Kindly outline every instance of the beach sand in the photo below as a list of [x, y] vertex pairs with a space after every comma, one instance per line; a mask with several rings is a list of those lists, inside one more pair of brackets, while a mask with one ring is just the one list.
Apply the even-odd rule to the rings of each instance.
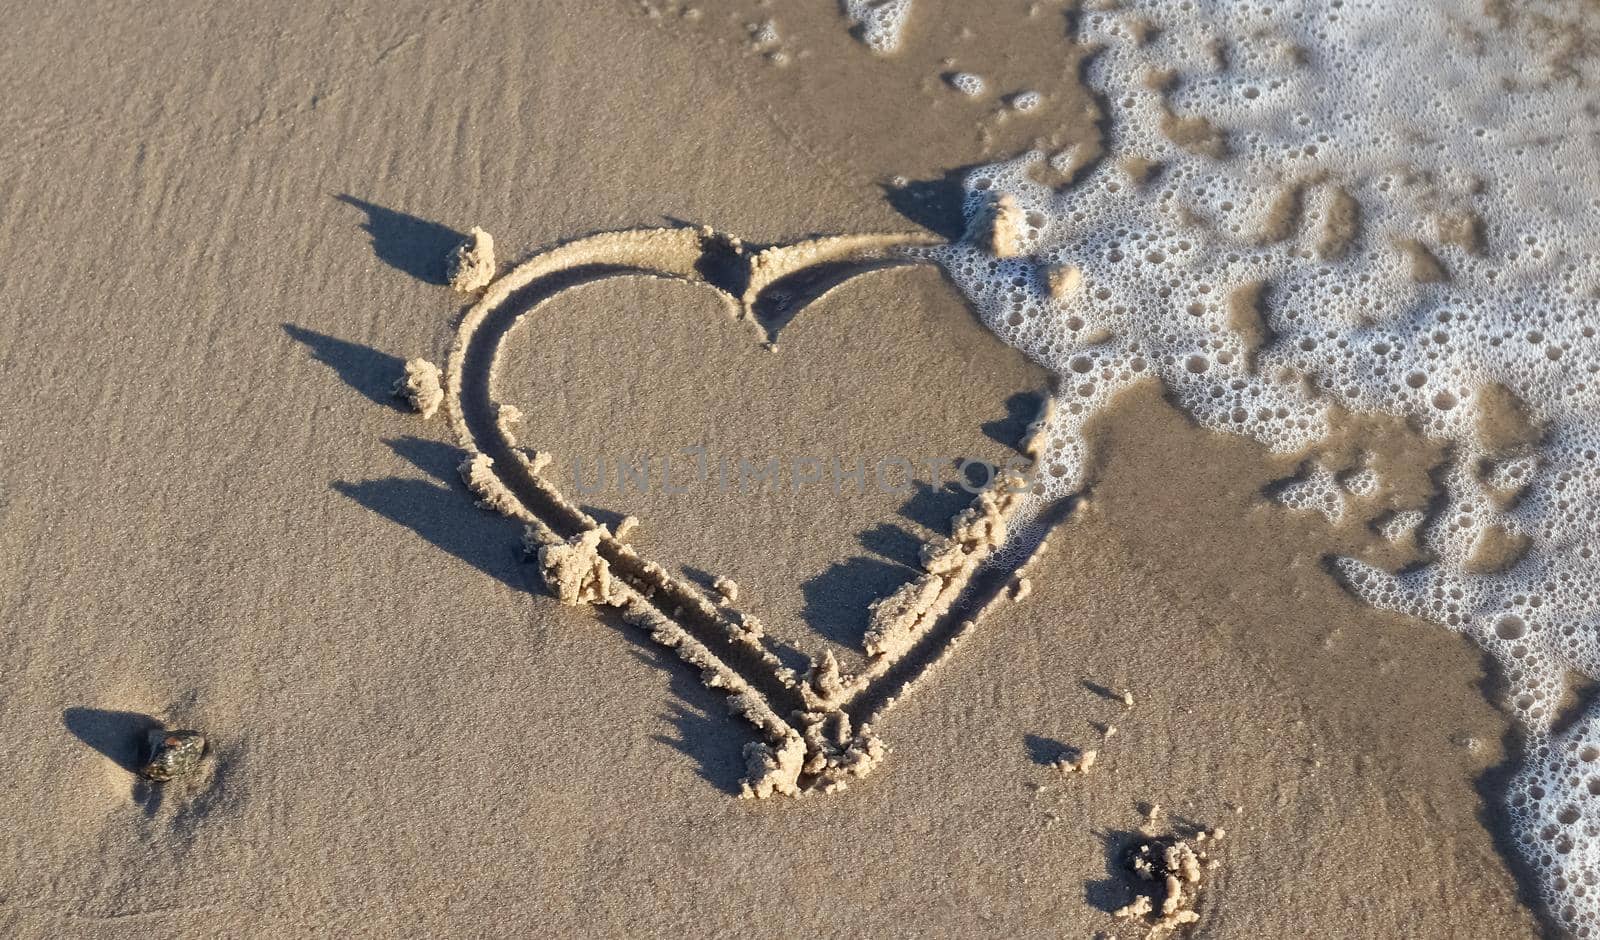
[[[921, 0], [902, 54], [879, 59], [850, 37], [834, 5], [776, 6], [543, 0], [539, 3], [357, 4], [342, 10], [13, 4], [0, 50], [9, 92], [0, 103], [0, 354], [10, 391], [0, 409], [0, 732], [8, 743], [0, 927], [9, 936], [206, 936], [1139, 935], [1110, 914], [1133, 898], [1120, 856], [1157, 803], [1155, 830], [1226, 826], [1193, 932], [1208, 937], [1534, 936], [1537, 925], [1497, 840], [1509, 724], [1486, 693], [1484, 664], [1465, 639], [1358, 604], [1326, 573], [1320, 558], [1356, 536], [1262, 497], [1294, 464], [1192, 427], [1148, 388], [1127, 397], [1099, 430], [1106, 456], [1096, 483], [1031, 571], [1032, 597], [1003, 607], [876, 728], [891, 750], [881, 769], [843, 793], [761, 801], [736, 799], [750, 730], [688, 669], [611, 614], [560, 607], [521, 556], [519, 525], [474, 506], [455, 473], [462, 452], [442, 421], [423, 422], [389, 394], [409, 356], [442, 361], [464, 298], [443, 286], [445, 254], [476, 224], [493, 233], [504, 264], [580, 234], [683, 220], [772, 244], [833, 232], [951, 231], [950, 171], [1069, 130], [1093, 138], [1072, 49], [1052, 3], [963, 22], [959, 0]], [[565, 459], [703, 444], [729, 455], [1013, 454], [1045, 377], [990, 337], [931, 268], [856, 277], [782, 326], [776, 353], [691, 287], [616, 281], [563, 294], [521, 337], [505, 365], [527, 443]], [[728, 575], [780, 641], [857, 657], [866, 604], [910, 576], [915, 550], [966, 498], [939, 488], [819, 504], [751, 495], [580, 500], [642, 517], [635, 546], [694, 581]], [[204, 730], [213, 747], [202, 775], [157, 787], [137, 779], [138, 743], [156, 725]], [[1039, 89], [1048, 102], [1037, 121], [963, 99], [939, 75], [952, 68], [985, 71], [999, 89]], [[788, 65], [751, 43], [747, 26], [775, 16]], [[1081, 747], [1100, 751], [1092, 773], [1063, 777], [1052, 762]]]

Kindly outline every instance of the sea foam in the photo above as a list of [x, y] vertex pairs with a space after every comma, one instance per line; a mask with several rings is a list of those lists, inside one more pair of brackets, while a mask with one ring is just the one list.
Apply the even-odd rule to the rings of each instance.
[[912, 0], [841, 0], [843, 11], [853, 26], [857, 36], [875, 52], [882, 54], [892, 53], [900, 47], [903, 34], [910, 16]]
[[[1281, 453], [1315, 447], [1344, 413], [1394, 414], [1450, 448], [1431, 510], [1398, 512], [1379, 527], [1384, 536], [1419, 538], [1429, 563], [1395, 574], [1349, 558], [1334, 561], [1349, 588], [1372, 604], [1426, 618], [1472, 636], [1502, 667], [1509, 707], [1525, 733], [1521, 765], [1507, 795], [1514, 841], [1556, 923], [1580, 937], [1600, 937], [1600, 708], [1568, 715], [1575, 677], [1600, 678], [1600, 366], [1600, 267], [1600, 102], [1588, 83], [1579, 3], [1375, 0], [1131, 0], [1080, 11], [1079, 39], [1100, 46], [1084, 76], [1104, 109], [1105, 156], [1063, 188], [1040, 181], [1050, 156], [1039, 152], [972, 171], [965, 180], [966, 237], [928, 252], [968, 296], [990, 329], [1058, 375], [1060, 389], [1046, 422], [1036, 505], [1076, 492], [1088, 471], [1084, 424], [1123, 388], [1155, 376], [1178, 405], [1206, 427], [1250, 436]], [[1368, 467], [1338, 477], [1323, 471], [1278, 496], [1336, 519], [1346, 496], [1380, 492], [1386, 482]], [[1489, 544], [1515, 546], [1508, 566], [1486, 571], [1480, 559]]]

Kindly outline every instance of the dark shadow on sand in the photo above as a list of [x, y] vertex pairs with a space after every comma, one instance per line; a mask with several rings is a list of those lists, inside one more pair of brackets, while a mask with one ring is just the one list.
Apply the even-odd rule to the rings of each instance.
[[1076, 754], [1078, 750], [1071, 747], [1057, 739], [1033, 734], [1025, 734], [1024, 741], [1030, 761], [1041, 766], [1054, 767], [1058, 761]]
[[766, 332], [768, 342], [777, 342], [783, 330], [808, 306], [831, 291], [866, 271], [893, 267], [901, 263], [893, 260], [878, 261], [854, 261], [815, 265], [790, 274], [770, 284], [755, 301], [753, 310], [756, 320]]
[[1083, 688], [1100, 697], [1108, 701], [1119, 703], [1123, 701], [1121, 693], [1117, 692], [1106, 686], [1089, 680], [1083, 680], [1081, 684]]
[[441, 285], [445, 284], [446, 259], [450, 250], [465, 240], [465, 234], [444, 225], [374, 204], [347, 194], [340, 194], [335, 198], [364, 212], [367, 218], [361, 227], [371, 238], [372, 247], [377, 258], [392, 267], [427, 283]]
[[142, 713], [73, 706], [62, 713], [63, 724], [75, 737], [115, 763], [130, 774], [136, 774], [148, 756], [150, 732], [164, 728], [162, 721]]
[[1093, 907], [1108, 914], [1113, 913], [1132, 902], [1141, 883], [1128, 865], [1129, 856], [1141, 842], [1149, 840], [1149, 836], [1136, 830], [1113, 830], [1096, 833], [1104, 849], [1106, 878], [1098, 880], [1089, 880], [1084, 883], [1085, 900]]
[[888, 561], [916, 571], [920, 566], [920, 554], [924, 541], [903, 526], [889, 523], [882, 523], [858, 533], [857, 540], [862, 547]]
[[934, 179], [922, 181], [912, 181], [900, 186], [883, 185], [882, 189], [886, 199], [893, 208], [908, 220], [929, 230], [950, 241], [958, 240], [966, 229], [963, 211], [964, 196], [963, 181], [974, 166], [953, 169]]
[[522, 559], [519, 524], [505, 517], [479, 508], [461, 484], [456, 470], [464, 452], [450, 445], [417, 437], [406, 437], [385, 441], [394, 451], [434, 479], [395, 477], [356, 482], [334, 481], [332, 488], [363, 506], [416, 533], [432, 545], [468, 563], [514, 590], [527, 591], [534, 588], [530, 572]]
[[1007, 417], [984, 422], [981, 427], [984, 433], [991, 440], [1010, 448], [1020, 448], [1024, 442], [1029, 426], [1038, 416], [1043, 399], [1040, 394], [1031, 392], [1019, 392], [1008, 397], [1005, 402]]
[[403, 376], [404, 359], [362, 344], [341, 339], [285, 322], [281, 327], [290, 338], [306, 346], [314, 359], [332, 368], [342, 380], [374, 403], [404, 411], [401, 401], [393, 395], [394, 383]]
[[729, 715], [723, 695], [703, 685], [693, 669], [661, 646], [647, 640], [636, 628], [626, 625], [615, 612], [607, 611], [600, 615], [634, 645], [633, 655], [641, 662], [665, 672], [670, 678], [670, 710], [661, 717], [673, 725], [676, 737], [655, 733], [652, 740], [669, 746], [697, 762], [699, 776], [723, 793], [737, 796], [746, 770], [743, 751], [746, 744], [756, 739], [747, 728]]
[[[1473, 783], [1481, 801], [1478, 807], [1479, 822], [1490, 834], [1494, 845], [1513, 877], [1519, 901], [1531, 910], [1539, 912], [1539, 936], [1545, 940], [1560, 940], [1565, 936], [1553, 927], [1540, 894], [1538, 874], [1523, 861], [1522, 848], [1516, 841], [1511, 830], [1506, 800], [1511, 784], [1522, 762], [1523, 739], [1513, 720], [1502, 741], [1505, 759], [1483, 771]], [[1480, 684], [1480, 692], [1502, 712], [1507, 691], [1499, 674], [1499, 667], [1490, 656], [1484, 654], [1484, 676]], [[1566, 725], [1589, 703], [1580, 700], [1575, 707], [1561, 717]]]
[[870, 618], [869, 603], [892, 593], [916, 574], [904, 566], [861, 555], [832, 565], [826, 571], [807, 580], [802, 586], [804, 604], [802, 616], [806, 624], [818, 635], [834, 643], [853, 648], [861, 646]]
[[947, 482], [937, 487], [925, 481], [915, 481], [913, 495], [901, 506], [897, 514], [923, 528], [939, 535], [948, 535], [951, 518], [971, 504], [976, 494], [968, 491], [956, 482]]

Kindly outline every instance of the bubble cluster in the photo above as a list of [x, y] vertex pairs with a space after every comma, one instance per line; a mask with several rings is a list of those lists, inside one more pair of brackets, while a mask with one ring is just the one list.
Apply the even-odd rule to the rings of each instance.
[[984, 94], [987, 88], [987, 83], [982, 77], [976, 74], [965, 72], [956, 72], [947, 76], [947, 80], [951, 87], [961, 93], [970, 97], [976, 97]]
[[1025, 90], [1012, 95], [1009, 100], [1010, 107], [1015, 111], [1024, 113], [1036, 110], [1043, 104], [1043, 97], [1039, 92], [1031, 90]]
[[[947, 270], [994, 332], [1054, 372], [1060, 388], [1044, 430], [1038, 502], [1074, 493], [1086, 480], [1085, 422], [1122, 389], [1151, 376], [1203, 426], [1251, 437], [1284, 454], [1312, 448], [1345, 413], [1395, 415], [1449, 448], [1435, 512], [1395, 512], [1379, 528], [1388, 538], [1417, 538], [1431, 563], [1395, 574], [1350, 558], [1335, 561], [1349, 588], [1371, 604], [1420, 616], [1473, 636], [1503, 667], [1510, 707], [1526, 733], [1524, 762], [1508, 800], [1517, 842], [1538, 880], [1553, 921], [1580, 937], [1600, 937], [1600, 711], [1591, 708], [1558, 732], [1573, 675], [1600, 680], [1600, 350], [1595, 338], [1600, 280], [1600, 103], [1587, 80], [1573, 1], [1482, 5], [1461, 0], [1130, 0], [1089, 6], [1078, 15], [1079, 38], [1100, 47], [1085, 72], [1105, 111], [1105, 155], [1061, 189], [1040, 180], [1046, 168], [1076, 169], [1075, 159], [1038, 152], [971, 171], [965, 182], [966, 237], [927, 253]], [[1278, 493], [1280, 499], [1336, 517], [1347, 499], [1377, 492], [1385, 481], [1365, 465], [1336, 477], [1324, 469]]]
[[886, 54], [891, 53], [898, 49], [911, 11], [912, 0], [842, 0], [842, 7], [856, 34], [875, 53]]
[[1286, 507], [1297, 510], [1321, 512], [1331, 523], [1337, 523], [1343, 518], [1346, 508], [1345, 489], [1331, 471], [1320, 465], [1316, 465], [1308, 477], [1290, 482], [1277, 491], [1277, 498]]
[[1426, 518], [1426, 514], [1419, 510], [1403, 510], [1389, 515], [1377, 527], [1378, 533], [1387, 540], [1394, 542], [1413, 536]]

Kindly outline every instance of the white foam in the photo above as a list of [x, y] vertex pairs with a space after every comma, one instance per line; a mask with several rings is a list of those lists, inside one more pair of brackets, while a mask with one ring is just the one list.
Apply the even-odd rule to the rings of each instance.
[[1011, 108], [1016, 111], [1024, 113], [1034, 111], [1042, 105], [1043, 97], [1038, 91], [1026, 90], [1015, 94], [1009, 100]]
[[979, 75], [966, 72], [956, 72], [947, 76], [947, 80], [951, 87], [969, 97], [976, 97], [984, 94], [987, 88], [987, 82]]
[[[1373, 604], [1425, 617], [1473, 636], [1504, 668], [1511, 708], [1525, 732], [1524, 762], [1508, 797], [1515, 839], [1557, 924], [1581, 937], [1600, 937], [1600, 714], [1592, 708], [1565, 732], [1553, 731], [1571, 673], [1600, 680], [1600, 347], [1595, 340], [1600, 230], [1596, 98], [1572, 59], [1575, 2], [1519, 2], [1497, 22], [1475, 0], [1123, 1], [1113, 10], [1080, 13], [1081, 39], [1103, 45], [1085, 74], [1107, 109], [1106, 156], [1060, 193], [1032, 178], [1042, 153], [975, 170], [966, 179], [967, 238], [931, 251], [997, 334], [1058, 374], [1062, 388], [1044, 442], [1039, 502], [1077, 491], [1087, 469], [1083, 423], [1121, 389], [1152, 375], [1205, 427], [1252, 436], [1280, 453], [1302, 450], [1327, 435], [1334, 405], [1346, 411], [1404, 416], [1429, 437], [1453, 442], [1441, 508], [1417, 532], [1433, 563], [1398, 576], [1347, 558], [1336, 562], [1353, 591]], [[1491, 439], [1478, 429], [1505, 388], [1544, 432], [1536, 443]], [[1484, 574], [1470, 559], [1493, 534], [1532, 541], [1511, 570]], [[995, 257], [986, 231], [1004, 194], [1023, 218], [1010, 257]], [[1331, 475], [1293, 498], [1329, 514], [1345, 500]], [[1052, 297], [1050, 272], [1070, 267], [1082, 272], [1074, 290]], [[1342, 488], [1359, 496], [1383, 486], [1375, 473]], [[1420, 524], [1403, 513], [1389, 520], [1397, 538]]]
[[1343, 517], [1346, 507], [1345, 497], [1334, 474], [1318, 464], [1306, 478], [1289, 483], [1278, 491], [1277, 498], [1285, 506], [1293, 510], [1321, 512], [1331, 523], [1338, 523]]
[[1426, 514], [1419, 510], [1405, 510], [1394, 513], [1386, 518], [1378, 527], [1379, 534], [1391, 541], [1398, 541], [1412, 535], [1426, 519]]
[[900, 47], [906, 25], [910, 16], [912, 0], [841, 0], [844, 13], [852, 25], [857, 36], [875, 52], [882, 54], [892, 53]]
[[1376, 471], [1368, 466], [1362, 466], [1339, 477], [1339, 482], [1345, 491], [1356, 497], [1363, 497], [1371, 495], [1379, 489], [1380, 478]]

